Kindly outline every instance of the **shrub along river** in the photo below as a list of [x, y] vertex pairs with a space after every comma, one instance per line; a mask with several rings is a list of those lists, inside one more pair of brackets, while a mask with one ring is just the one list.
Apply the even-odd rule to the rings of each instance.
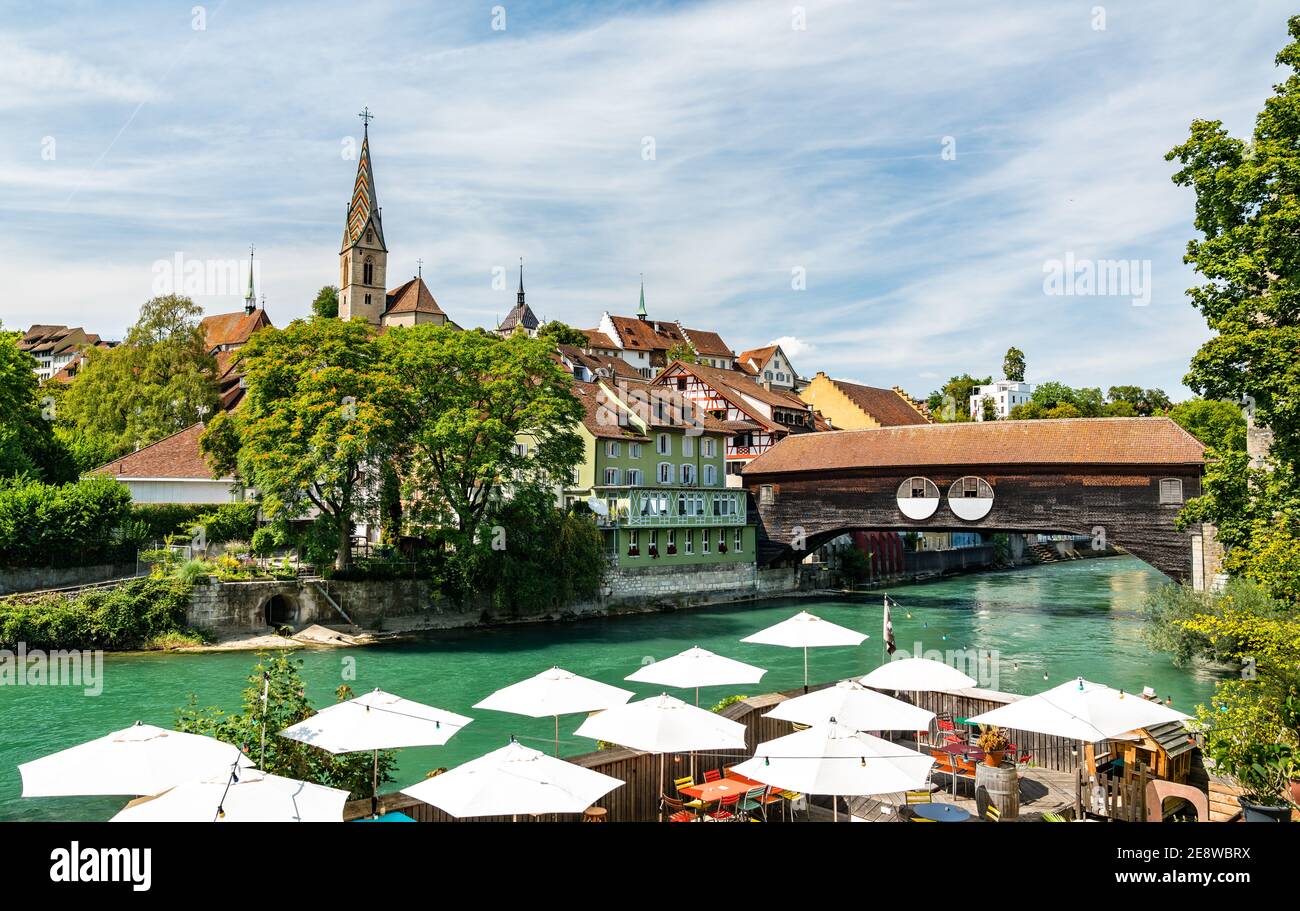
[[[810, 678], [821, 682], [865, 673], [884, 661], [880, 592], [830, 599], [785, 599], [668, 613], [438, 633], [422, 639], [354, 649], [300, 651], [308, 696], [318, 708], [331, 704], [335, 687], [346, 681], [358, 694], [376, 687], [472, 717], [476, 720], [443, 747], [400, 750], [396, 788], [421, 780], [430, 769], [453, 766], [504, 744], [510, 735], [545, 750], [553, 737], [553, 722], [471, 708], [493, 691], [554, 665], [649, 696], [658, 688], [622, 681], [642, 664], [696, 645], [769, 669], [760, 686], [702, 689], [699, 703], [707, 707], [732, 694], [750, 695], [795, 687], [802, 681], [802, 651], [739, 643], [740, 638], [804, 610], [871, 635], [860, 648], [810, 649]], [[1117, 557], [962, 577], [897, 588], [892, 618], [898, 650], [988, 650], [994, 658], [978, 657], [981, 686], [1028, 695], [1079, 675], [1136, 693], [1148, 686], [1186, 713], [1210, 697], [1217, 677], [1202, 668], [1175, 668], [1166, 655], [1151, 652], [1142, 640], [1144, 596], [1168, 580], [1133, 557]], [[246, 653], [146, 653], [105, 655], [102, 693], [93, 697], [72, 686], [0, 686], [0, 819], [107, 819], [126, 802], [116, 798], [22, 798], [18, 764], [141, 721], [168, 727], [193, 692], [201, 704], [236, 710], [255, 655]], [[571, 736], [582, 717], [561, 717], [562, 752], [570, 755], [594, 750], [594, 742]], [[692, 701], [694, 693], [680, 690], [673, 695]]]

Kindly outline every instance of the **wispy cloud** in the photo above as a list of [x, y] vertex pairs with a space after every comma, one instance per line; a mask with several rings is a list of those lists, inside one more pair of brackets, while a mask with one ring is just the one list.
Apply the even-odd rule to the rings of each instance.
[[[357, 8], [342, 2], [225, 6], [196, 32], [187, 13], [134, 2], [62, 30], [55, 18], [0, 37], [0, 88], [12, 127], [0, 137], [0, 232], [22, 267], [10, 280], [0, 316], [7, 325], [65, 321], [119, 336], [149, 292], [151, 263], [175, 254], [235, 258], [256, 241], [270, 314], [279, 324], [306, 312], [318, 286], [337, 281], [338, 242], [355, 164], [343, 155], [364, 104], [377, 113], [372, 140], [393, 283], [415, 272], [417, 258], [436, 298], [462, 325], [493, 324], [512, 304], [512, 292], [493, 288], [493, 270], [527, 258], [529, 301], [545, 317], [593, 326], [602, 311], [632, 312], [643, 272], [651, 315], [718, 330], [737, 351], [778, 339], [804, 374], [819, 370], [923, 394], [952, 372], [994, 373], [1011, 343], [1026, 351], [1031, 377], [1103, 385], [1127, 381], [1175, 389], [1205, 328], [1182, 294], [1195, 278], [1181, 262], [1193, 205], [1162, 158], [1196, 116], [1219, 117], [1242, 133], [1278, 76], [1271, 59], [1285, 39], [1286, 5], [1266, 2], [1245, 11], [1205, 2], [1108, 2], [1106, 30], [1094, 30], [1088, 4], [806, 1], [806, 29], [792, 28], [791, 5], [777, 2], [620, 3], [616, 6], [510, 2], [504, 31], [493, 30], [491, 7], [392, 2]], [[1151, 306], [1134, 309], [1128, 299], [1045, 296], [1042, 263], [1066, 255], [1152, 261]], [[101, 161], [94, 164], [140, 102], [147, 101]], [[45, 136], [58, 142], [54, 160], [41, 156]], [[211, 309], [236, 306], [235, 300], [201, 299]]]

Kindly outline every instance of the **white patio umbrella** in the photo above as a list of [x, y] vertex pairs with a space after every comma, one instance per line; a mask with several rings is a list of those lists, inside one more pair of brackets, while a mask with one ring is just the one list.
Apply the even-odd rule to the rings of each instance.
[[1174, 721], [1186, 721], [1190, 717], [1158, 703], [1145, 700], [1137, 695], [1080, 678], [970, 718], [971, 722], [1074, 739], [1092, 743], [1121, 737], [1132, 731]]
[[927, 728], [935, 716], [931, 711], [879, 693], [853, 680], [844, 680], [831, 687], [824, 688], [784, 701], [767, 713], [765, 717], [811, 725], [820, 723], [833, 716], [843, 725], [854, 731], [892, 730], [913, 732]]
[[977, 681], [956, 668], [936, 660], [914, 657], [890, 661], [883, 664], [858, 680], [862, 685], [878, 689], [886, 689], [898, 691], [942, 691], [968, 688], [976, 685]]
[[696, 646], [669, 658], [648, 664], [626, 677], [626, 681], [647, 683], [678, 688], [695, 688], [695, 705], [699, 704], [699, 687], [758, 683], [766, 672], [764, 669], [722, 656]]
[[624, 704], [634, 696], [633, 692], [579, 676], [557, 667], [548, 670], [495, 692], [473, 707], [517, 714], [535, 718], [551, 716], [555, 718], [555, 756], [559, 757], [558, 719], [560, 715], [597, 711]]
[[858, 646], [870, 636], [824, 620], [808, 612], [801, 612], [788, 619], [742, 639], [741, 642], [802, 648], [804, 653], [804, 690], [808, 689], [808, 647]]
[[604, 795], [624, 784], [620, 780], [548, 755], [512, 740], [506, 746], [402, 790], [406, 794], [440, 808], [457, 818], [523, 814], [580, 813]]
[[[940, 661], [918, 657], [890, 661], [878, 667], [858, 680], [862, 685], [874, 688], [898, 691], [920, 692], [947, 691], [969, 688], [977, 685], [977, 680], [954, 667]], [[921, 732], [928, 732], [929, 722], [916, 730], [919, 745]]]
[[349, 795], [348, 791], [269, 774], [255, 769], [239, 771], [236, 781], [229, 774], [181, 784], [159, 795], [128, 806], [112, 818], [111, 822], [342, 822], [344, 806]]
[[712, 712], [693, 706], [666, 694], [608, 709], [590, 717], [577, 729], [576, 734], [621, 745], [628, 748], [660, 755], [660, 791], [662, 795], [664, 782], [665, 754], [715, 749], [744, 749], [746, 745], [746, 729], [744, 725]]
[[374, 754], [372, 805], [377, 809], [378, 750], [420, 746], [441, 746], [470, 722], [471, 718], [403, 698], [376, 688], [370, 692], [324, 709], [307, 719], [278, 732], [281, 736], [323, 749], [333, 754], [370, 751]]
[[130, 727], [20, 765], [24, 797], [121, 795], [126, 796], [157, 795], [187, 780], [228, 773], [238, 761], [240, 767], [252, 767], [253, 763], [235, 746], [206, 736], [180, 732], [138, 722]]
[[925, 786], [934, 760], [930, 757], [866, 733], [856, 732], [832, 719], [789, 735], [759, 744], [753, 757], [734, 767], [735, 772], [777, 788], [810, 794], [832, 795], [835, 819], [838, 815], [837, 797], [842, 796], [864, 796], [920, 789]]

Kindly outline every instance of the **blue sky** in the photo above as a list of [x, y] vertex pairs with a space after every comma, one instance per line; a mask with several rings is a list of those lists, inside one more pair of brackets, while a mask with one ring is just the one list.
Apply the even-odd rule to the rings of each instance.
[[[371, 141], [393, 286], [416, 272], [416, 258], [437, 301], [463, 326], [494, 325], [513, 302], [513, 278], [494, 289], [493, 274], [525, 260], [529, 302], [540, 316], [593, 327], [603, 312], [634, 313], [642, 272], [650, 315], [720, 332], [736, 351], [785, 338], [797, 369], [927, 393], [954, 372], [997, 373], [1008, 344], [1026, 351], [1031, 381], [1158, 385], [1180, 394], [1188, 358], [1208, 333], [1183, 293], [1196, 279], [1180, 259], [1191, 231], [1192, 193], [1172, 185], [1163, 153], [1184, 138], [1192, 117], [1218, 118], [1243, 135], [1280, 74], [1272, 58], [1285, 41], [1286, 3], [805, 1], [802, 30], [785, 2], [590, 3], [504, 1], [505, 29], [488, 3], [263, 3], [211, 0], [196, 31], [191, 3], [5, 3], [0, 23], [0, 240], [6, 277], [0, 319], [7, 328], [63, 322], [119, 338], [152, 289], [158, 260], [241, 258], [255, 242], [268, 312], [278, 325], [305, 314], [318, 286], [337, 282], [337, 255], [355, 164], [346, 154], [363, 105], [375, 112]], [[1044, 263], [1065, 258], [1151, 261], [1150, 304], [1137, 308], [1127, 296], [1055, 296], [1044, 293]], [[237, 295], [197, 297], [209, 313], [239, 308]], [[804, 270], [806, 288], [792, 289], [793, 269]]]

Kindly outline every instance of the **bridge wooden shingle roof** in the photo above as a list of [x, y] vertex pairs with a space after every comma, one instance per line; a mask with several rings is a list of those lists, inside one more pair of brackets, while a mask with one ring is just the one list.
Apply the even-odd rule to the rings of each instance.
[[789, 436], [746, 466], [744, 475], [872, 468], [979, 465], [1202, 465], [1205, 448], [1198, 440], [1168, 417], [1144, 418], [1092, 418], [955, 423], [851, 430]]

